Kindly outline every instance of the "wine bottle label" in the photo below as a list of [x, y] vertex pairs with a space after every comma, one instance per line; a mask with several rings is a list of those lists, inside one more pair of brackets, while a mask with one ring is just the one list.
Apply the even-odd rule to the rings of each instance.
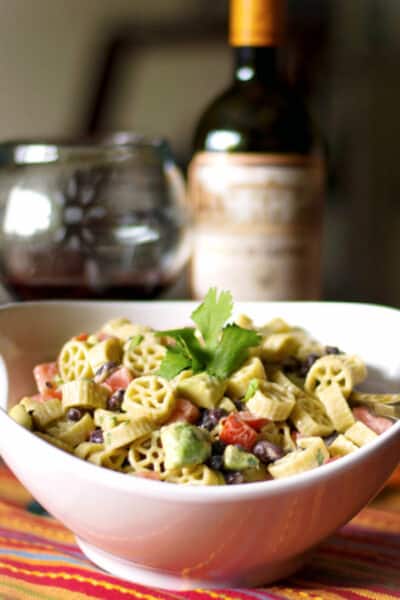
[[286, 0], [231, 0], [230, 7], [230, 31], [229, 40], [231, 46], [279, 46], [284, 42], [286, 27], [286, 16], [287, 4]]
[[189, 194], [195, 220], [194, 250], [191, 268], [191, 285], [193, 298], [203, 298], [210, 286], [216, 286], [221, 289], [229, 289], [237, 300], [273, 300], [316, 299], [320, 296], [323, 168], [321, 160], [295, 155], [280, 155], [201, 152], [196, 154], [189, 168]]

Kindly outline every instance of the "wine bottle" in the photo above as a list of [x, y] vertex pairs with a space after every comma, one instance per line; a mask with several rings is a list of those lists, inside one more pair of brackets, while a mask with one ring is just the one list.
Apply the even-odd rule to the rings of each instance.
[[230, 0], [230, 42], [235, 54], [234, 78], [231, 86], [212, 102], [198, 122], [194, 142], [195, 152], [189, 167], [189, 198], [193, 209], [195, 224], [194, 249], [191, 267], [191, 289], [193, 298], [202, 298], [210, 286], [227, 289], [239, 300], [271, 300], [318, 299], [321, 291], [321, 248], [323, 205], [323, 159], [318, 135], [303, 102], [288, 84], [279, 69], [278, 52], [285, 40], [286, 14], [285, 0]]

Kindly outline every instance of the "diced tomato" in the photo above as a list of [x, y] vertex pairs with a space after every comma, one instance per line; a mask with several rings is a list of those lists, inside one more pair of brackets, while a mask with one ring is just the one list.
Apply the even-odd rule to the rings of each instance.
[[353, 408], [353, 414], [355, 419], [362, 422], [376, 433], [379, 435], [384, 432], [391, 427], [393, 423], [391, 420], [384, 417], [380, 417], [375, 415], [367, 408], [363, 406]]
[[141, 472], [136, 472], [135, 475], [139, 477], [155, 480], [159, 481], [161, 478], [159, 474], [155, 472], [147, 471], [139, 471]]
[[232, 413], [227, 418], [222, 420], [222, 428], [220, 434], [220, 440], [227, 444], [238, 444], [247, 450], [251, 450], [256, 442], [257, 440], [257, 433], [252, 427], [242, 420], [238, 414]]
[[105, 381], [105, 385], [109, 387], [113, 393], [115, 391], [118, 389], [126, 389], [131, 381], [132, 381], [133, 377], [129, 370], [125, 367], [122, 367], [112, 373]]
[[175, 408], [173, 412], [169, 418], [167, 424], [179, 421], [185, 422], [193, 424], [199, 420], [200, 416], [200, 411], [198, 407], [188, 400], [183, 398], [178, 398], [176, 402]]
[[84, 332], [81, 333], [75, 336], [74, 337], [73, 339], [77, 341], [86, 341], [88, 339], [89, 335], [88, 333]]
[[33, 374], [35, 379], [38, 390], [40, 394], [44, 396], [44, 399], [51, 397], [61, 398], [61, 391], [58, 390], [54, 379], [58, 373], [58, 368], [56, 362], [46, 363], [37, 365], [33, 370]]
[[46, 400], [50, 398], [57, 398], [61, 400], [62, 398], [62, 391], [57, 389], [52, 388], [54, 389], [49, 389], [48, 391], [43, 393], [44, 400]]
[[254, 415], [248, 411], [240, 411], [238, 414], [241, 420], [257, 431], [260, 431], [264, 426], [270, 422], [270, 420], [266, 418], [258, 417]]

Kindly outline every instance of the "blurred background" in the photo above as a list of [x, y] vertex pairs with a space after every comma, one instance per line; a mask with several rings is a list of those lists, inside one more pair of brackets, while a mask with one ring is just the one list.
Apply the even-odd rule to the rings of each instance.
[[[185, 169], [191, 155], [191, 142], [195, 123], [205, 106], [230, 80], [232, 54], [227, 44], [228, 0], [141, 0], [1, 0], [0, 107], [0, 139], [69, 136], [119, 129], [135, 130], [148, 135], [160, 134], [168, 138], [181, 166]], [[325, 136], [328, 150], [328, 185], [324, 250], [324, 298], [329, 299], [360, 300], [400, 305], [400, 209], [396, 199], [400, 191], [400, 169], [397, 164], [397, 143], [400, 131], [400, 88], [397, 77], [400, 48], [400, 1], [393, 0], [289, 0], [291, 33], [286, 55], [290, 78], [306, 97]]]

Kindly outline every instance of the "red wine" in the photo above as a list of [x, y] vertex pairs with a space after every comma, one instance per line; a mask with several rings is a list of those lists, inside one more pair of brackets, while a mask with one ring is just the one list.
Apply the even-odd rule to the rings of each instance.
[[113, 285], [100, 289], [92, 288], [86, 285], [52, 285], [48, 284], [30, 285], [15, 281], [10, 281], [6, 282], [8, 287], [17, 300], [31, 301], [44, 300], [77, 300], [81, 299], [96, 300], [140, 300], [155, 299], [172, 286], [173, 281], [164, 281], [160, 280], [151, 284], [137, 284]]

